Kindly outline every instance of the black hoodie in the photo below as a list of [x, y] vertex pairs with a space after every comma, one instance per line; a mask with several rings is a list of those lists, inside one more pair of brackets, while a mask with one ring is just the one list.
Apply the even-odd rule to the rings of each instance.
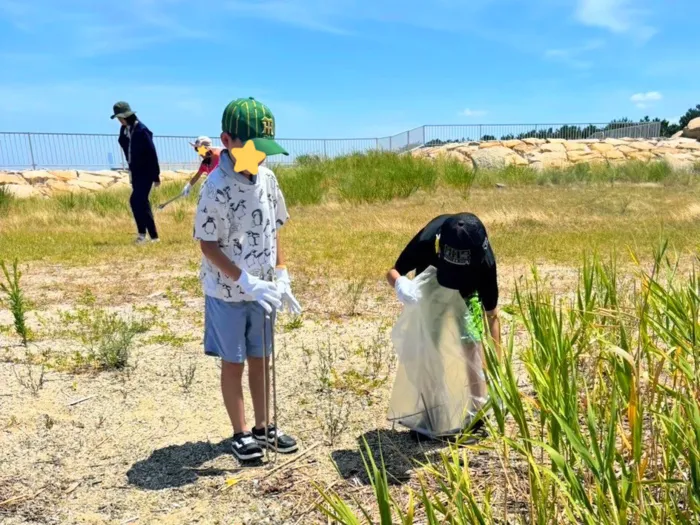
[[122, 126], [120, 130], [118, 141], [124, 152], [125, 157], [128, 162], [132, 177], [132, 185], [143, 183], [153, 183], [160, 182], [159, 175], [160, 171], [157, 153], [153, 141], [153, 134], [141, 121], [136, 121], [133, 125], [129, 126], [130, 134], [130, 138], [127, 134], [127, 126]]

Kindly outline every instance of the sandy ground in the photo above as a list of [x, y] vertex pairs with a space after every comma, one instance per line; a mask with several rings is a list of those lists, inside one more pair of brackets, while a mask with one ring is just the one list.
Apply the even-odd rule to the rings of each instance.
[[[33, 355], [69, 356], [81, 347], [75, 340], [55, 338], [59, 311], [72, 311], [88, 289], [95, 297], [94, 307], [139, 317], [147, 306], [157, 322], [135, 340], [129, 371], [46, 371], [43, 386], [35, 396], [25, 385], [29, 368], [37, 373], [39, 368], [25, 365], [26, 352], [8, 328], [0, 333], [0, 522], [6, 525], [64, 523], [266, 523], [283, 524], [327, 522], [314, 508], [318, 495], [313, 484], [332, 488], [347, 497], [369, 500], [372, 493], [366, 477], [360, 452], [364, 439], [378, 453], [380, 443], [397, 498], [405, 494], [404, 485], [416, 486], [417, 462], [436, 452], [438, 445], [415, 444], [404, 430], [394, 428], [385, 420], [395, 366], [389, 331], [400, 309], [383, 282], [366, 284], [355, 302], [347, 291], [352, 283], [320, 281], [300, 276], [294, 285], [306, 312], [301, 327], [285, 326], [289, 319], [280, 319], [276, 341], [279, 426], [299, 439], [301, 449], [295, 456], [280, 456], [255, 467], [241, 467], [230, 451], [231, 428], [220, 398], [217, 360], [204, 356], [201, 348], [203, 301], [192, 284], [197, 261], [175, 260], [133, 277], [133, 268], [107, 267], [70, 268], [33, 266], [24, 277], [26, 293], [34, 308], [29, 319], [38, 337], [28, 348]], [[320, 381], [320, 356], [330, 356], [334, 370], [367, 372], [371, 355], [381, 364], [373, 369], [378, 382], [368, 387], [325, 394]], [[481, 451], [471, 465], [482, 485], [498, 485], [497, 466]], [[577, 275], [569, 268], [539, 268], [559, 290], [571, 289]], [[514, 282], [527, 268], [501, 267], [502, 303], [508, 303]], [[196, 369], [189, 391], [182, 389], [181, 372]], [[0, 310], [0, 327], [12, 324], [8, 310]], [[169, 344], [163, 333], [187, 339], [184, 344]], [[328, 427], [338, 426], [332, 444]], [[248, 399], [248, 420], [253, 418]]]

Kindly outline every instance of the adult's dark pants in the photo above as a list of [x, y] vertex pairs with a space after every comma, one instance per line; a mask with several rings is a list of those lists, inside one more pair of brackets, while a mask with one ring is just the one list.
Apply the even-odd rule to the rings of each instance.
[[149, 199], [149, 195], [153, 185], [153, 182], [136, 182], [132, 184], [133, 190], [130, 199], [130, 204], [137, 227], [138, 233], [141, 235], [148, 233], [151, 239], [157, 239], [158, 235]]

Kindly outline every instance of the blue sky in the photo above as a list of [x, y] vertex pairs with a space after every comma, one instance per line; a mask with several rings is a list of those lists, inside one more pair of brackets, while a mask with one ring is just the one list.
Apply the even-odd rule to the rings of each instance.
[[116, 124], [108, 118], [115, 100], [126, 99], [156, 134], [211, 134], [219, 132], [221, 109], [233, 98], [253, 96], [269, 105], [277, 117], [277, 136], [287, 138], [384, 136], [427, 124], [602, 122], [619, 117], [639, 118], [646, 115], [675, 119], [700, 101], [700, 41], [697, 37], [700, 3], [696, 0], [345, 0], [226, 0], [203, 3], [180, 0], [0, 0], [0, 131], [116, 132]]

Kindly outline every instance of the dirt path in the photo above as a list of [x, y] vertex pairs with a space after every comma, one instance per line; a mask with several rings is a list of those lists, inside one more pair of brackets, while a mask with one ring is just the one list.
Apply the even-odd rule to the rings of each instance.
[[[230, 427], [218, 391], [219, 362], [202, 354], [201, 344], [203, 305], [193, 281], [195, 260], [172, 260], [130, 282], [132, 269], [115, 266], [82, 268], [34, 267], [25, 275], [26, 293], [37, 310], [29, 316], [38, 340], [30, 345], [31, 354], [69, 357], [82, 348], [77, 341], [55, 337], [61, 311], [75, 310], [88, 291], [94, 297], [91, 309], [114, 311], [123, 316], [154, 316], [148, 331], [136, 337], [129, 372], [82, 372], [46, 370], [43, 386], [35, 396], [26, 386], [30, 369], [37, 375], [39, 367], [24, 365], [25, 351], [7, 329], [0, 336], [0, 522], [10, 525], [30, 523], [321, 523], [313, 507], [317, 497], [313, 482], [365, 500], [371, 496], [359, 450], [364, 440], [378, 450], [380, 442], [397, 495], [404, 483], [415, 485], [415, 463], [436, 448], [415, 445], [404, 431], [392, 430], [385, 418], [393, 379], [394, 361], [388, 330], [400, 309], [382, 282], [366, 284], [357, 292], [357, 283], [317, 281], [300, 276], [296, 281], [298, 294], [307, 311], [302, 326], [288, 324], [289, 319], [280, 319], [277, 342], [279, 426], [300, 439], [301, 449], [315, 448], [289, 466], [271, 475], [271, 465], [242, 469], [230, 453]], [[350, 371], [374, 381], [346, 382], [329, 393], [323, 387], [323, 364], [339, 377]], [[577, 276], [570, 268], [540, 268], [561, 291], [571, 287]], [[508, 301], [514, 281], [527, 269], [503, 266], [501, 273], [504, 302]], [[8, 310], [1, 310], [0, 326], [12, 323]], [[193, 379], [188, 386], [185, 376], [193, 369]], [[253, 412], [247, 399], [249, 421]], [[289, 458], [278, 457], [276, 466]]]

